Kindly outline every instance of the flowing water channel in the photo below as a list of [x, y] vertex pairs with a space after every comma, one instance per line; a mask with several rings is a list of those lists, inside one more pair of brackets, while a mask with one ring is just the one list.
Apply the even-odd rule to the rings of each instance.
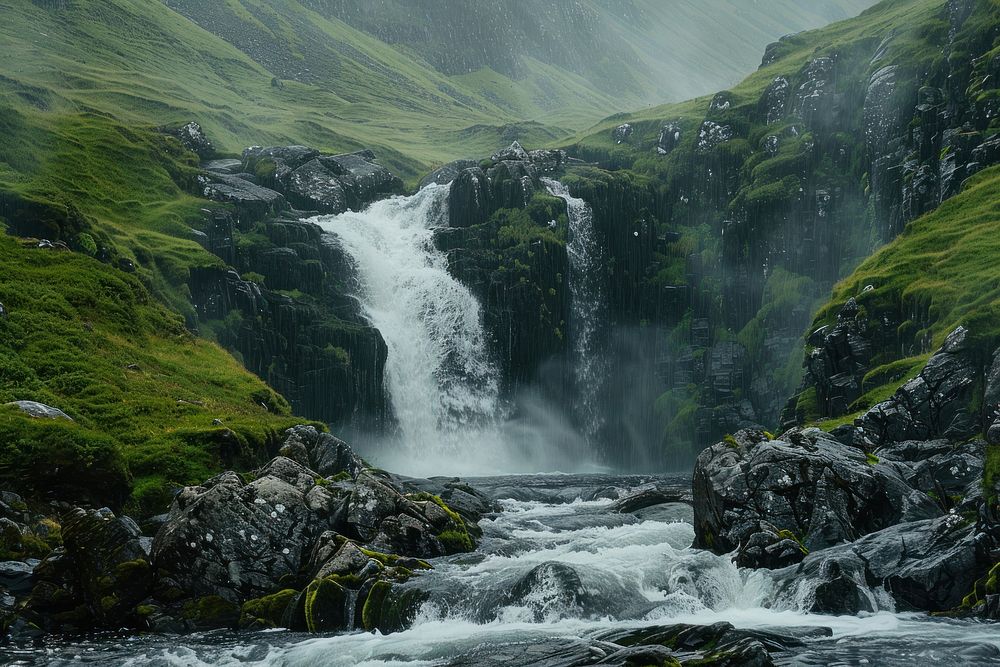
[[485, 534], [478, 552], [433, 560], [434, 569], [410, 581], [431, 594], [410, 630], [388, 635], [359, 632], [335, 636], [309, 636], [276, 631], [253, 634], [217, 632], [180, 637], [104, 637], [81, 643], [50, 644], [44, 651], [0, 652], [0, 658], [22, 665], [71, 664], [150, 666], [254, 665], [264, 667], [376, 665], [435, 666], [460, 665], [549, 666], [593, 663], [600, 636], [608, 631], [683, 623], [708, 624], [725, 621], [741, 628], [765, 629], [802, 640], [802, 645], [774, 656], [779, 665], [1000, 665], [1000, 636], [995, 625], [883, 611], [872, 615], [835, 617], [803, 613], [788, 601], [777, 600], [765, 572], [736, 569], [728, 558], [689, 548], [693, 538], [689, 507], [679, 504], [660, 505], [630, 514], [613, 513], [610, 497], [648, 483], [686, 491], [687, 477], [620, 477], [585, 475], [535, 475], [467, 480], [500, 500], [501, 511], [481, 522]]

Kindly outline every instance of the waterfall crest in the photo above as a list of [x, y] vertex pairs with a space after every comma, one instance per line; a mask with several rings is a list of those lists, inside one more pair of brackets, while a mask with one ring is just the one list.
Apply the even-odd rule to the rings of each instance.
[[385, 379], [399, 430], [398, 442], [417, 455], [431, 447], [439, 454], [460, 453], [466, 431], [490, 427], [502, 412], [497, 371], [489, 353], [480, 305], [471, 291], [448, 273], [447, 256], [434, 246], [433, 231], [446, 223], [446, 187], [430, 186], [410, 197], [395, 197], [374, 203], [364, 211], [317, 217], [313, 220], [326, 232], [333, 235], [355, 262], [358, 282], [355, 291], [367, 319], [381, 332], [388, 348]]

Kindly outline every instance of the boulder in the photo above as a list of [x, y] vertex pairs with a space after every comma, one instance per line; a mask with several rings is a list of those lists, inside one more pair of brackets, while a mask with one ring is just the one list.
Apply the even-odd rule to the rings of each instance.
[[659, 488], [654, 485], [636, 488], [627, 495], [612, 502], [609, 511], [620, 513], [632, 513], [653, 506], [668, 503], [691, 503], [690, 494], [671, 488]]
[[682, 129], [678, 123], [668, 123], [663, 126], [658, 137], [656, 149], [659, 155], [667, 155], [671, 152], [679, 145], [682, 135]]
[[910, 487], [895, 466], [880, 463], [861, 450], [844, 444], [818, 429], [793, 429], [777, 440], [770, 440], [760, 431], [742, 431], [707, 449], [697, 458], [694, 473], [695, 546], [724, 554], [747, 544], [764, 522], [797, 538], [807, 550], [813, 551], [851, 540], [898, 523], [941, 516], [942, 511], [929, 496]]
[[268, 159], [276, 165], [276, 174], [281, 172], [290, 173], [307, 162], [319, 156], [320, 152], [315, 149], [298, 145], [282, 146], [265, 147], [255, 146], [245, 149], [242, 154], [243, 167], [244, 171], [255, 173], [260, 162]]
[[419, 185], [420, 189], [432, 184], [443, 185], [448, 185], [457, 178], [460, 173], [467, 169], [477, 167], [479, 163], [475, 160], [467, 159], [461, 159], [446, 164], [433, 171], [422, 179]]
[[498, 162], [511, 160], [514, 161], [525, 161], [529, 160], [529, 153], [522, 147], [518, 141], [513, 141], [511, 145], [494, 153], [491, 157], [492, 162]]
[[70, 629], [134, 627], [141, 623], [135, 607], [148, 596], [153, 586], [153, 569], [141, 539], [141, 531], [129, 517], [116, 517], [109, 509], [89, 510], [74, 508], [63, 517], [62, 528], [64, 548], [56, 549], [37, 566], [34, 574], [38, 581], [25, 607], [31, 613], [54, 613], [63, 615], [49, 619], [53, 629]]
[[210, 160], [202, 163], [201, 167], [206, 171], [228, 174], [236, 174], [242, 172], [242, 161], [237, 159], [219, 159], [215, 160]]
[[318, 159], [313, 159], [293, 171], [287, 180], [286, 194], [292, 204], [299, 208], [330, 214], [342, 213], [348, 209], [348, 196], [340, 179]]
[[612, 132], [612, 139], [617, 144], [621, 144], [627, 141], [633, 135], [633, 127], [627, 122], [616, 127]]
[[843, 544], [810, 554], [798, 565], [775, 571], [772, 575], [778, 584], [778, 598], [794, 605], [805, 599], [809, 610], [817, 613], [848, 614], [876, 611], [885, 607], [885, 593], [892, 597], [896, 610], [943, 611], [957, 607], [979, 578], [986, 573], [990, 566], [989, 549], [990, 542], [975, 526], [955, 513], [936, 518], [898, 524], [867, 535], [850, 544]]
[[337, 175], [348, 197], [349, 206], [355, 210], [359, 210], [376, 200], [388, 195], [401, 193], [403, 189], [403, 182], [385, 167], [377, 164], [375, 154], [367, 150], [354, 153], [320, 157], [319, 161], [328, 169]]
[[368, 465], [352, 449], [348, 444], [329, 434], [318, 431], [314, 426], [300, 425], [286, 431], [286, 439], [279, 453], [318, 473], [321, 477], [332, 477], [345, 472], [352, 478], [356, 478]]
[[719, 145], [733, 138], [734, 132], [731, 126], [714, 122], [706, 119], [702, 124], [699, 129], [697, 144], [698, 151], [704, 153], [711, 151]]
[[23, 400], [4, 404], [9, 407], [14, 407], [26, 414], [32, 417], [43, 419], [61, 419], [73, 421], [67, 414], [58, 409], [38, 402]]
[[170, 130], [167, 133], [178, 139], [185, 148], [195, 153], [202, 159], [207, 159], [211, 157], [216, 153], [213, 145], [204, 132], [199, 123], [192, 121], [176, 129]]
[[235, 175], [216, 173], [210, 173], [199, 177], [202, 193], [208, 199], [233, 204], [241, 218], [252, 220], [259, 220], [288, 208], [283, 195], [273, 190], [259, 186]]
[[551, 174], [560, 170], [565, 164], [567, 160], [567, 156], [566, 152], [560, 149], [537, 149], [528, 151], [528, 157], [531, 162], [541, 174]]
[[281, 478], [268, 474], [247, 484], [235, 473], [227, 472], [213, 478], [200, 487], [187, 487], [178, 494], [171, 508], [170, 517], [154, 538], [152, 558], [165, 579], [190, 595], [216, 596], [234, 603], [271, 593], [283, 577], [295, 577], [313, 539], [328, 526], [306, 504], [306, 493], [289, 480], [288, 473], [295, 469], [298, 478], [311, 472], [286, 458], [282, 463], [267, 467], [265, 471], [282, 470]]

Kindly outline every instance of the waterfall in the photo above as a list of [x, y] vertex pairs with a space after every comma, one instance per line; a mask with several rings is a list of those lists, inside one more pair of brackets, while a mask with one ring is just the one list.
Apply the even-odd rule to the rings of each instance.
[[394, 447], [411, 461], [434, 455], [442, 459], [469, 451], [466, 445], [470, 432], [489, 427], [501, 414], [498, 374], [489, 354], [479, 303], [470, 290], [449, 274], [446, 255], [434, 246], [433, 230], [445, 224], [447, 187], [429, 186], [412, 196], [391, 198], [377, 202], [365, 210], [312, 219], [326, 232], [333, 235], [356, 264], [357, 276], [356, 294], [366, 318], [381, 332], [388, 348], [385, 379], [399, 430]]
[[592, 439], [604, 424], [599, 397], [601, 385], [608, 369], [601, 351], [598, 339], [602, 323], [606, 321], [606, 300], [602, 275], [603, 266], [601, 248], [596, 235], [591, 207], [586, 201], [572, 196], [566, 186], [552, 179], [542, 179], [550, 193], [566, 201], [569, 224], [567, 250], [569, 265], [570, 318], [569, 327], [571, 345], [573, 377], [577, 397], [576, 414], [586, 436]]

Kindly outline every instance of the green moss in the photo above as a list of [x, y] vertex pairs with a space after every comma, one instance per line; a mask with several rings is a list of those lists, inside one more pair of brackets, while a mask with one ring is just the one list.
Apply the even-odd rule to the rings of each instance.
[[291, 589], [285, 589], [276, 593], [244, 602], [241, 611], [240, 627], [245, 627], [253, 624], [268, 627], [280, 627], [286, 608], [298, 593]]
[[347, 609], [348, 595], [344, 587], [332, 578], [325, 578], [312, 581], [303, 592], [303, 609], [307, 630], [311, 632], [333, 631], [347, 628]]
[[1000, 581], [1000, 563], [996, 563], [990, 570], [987, 575], [976, 581], [971, 592], [964, 597], [961, 606], [962, 609], [969, 610], [973, 609], [989, 595], [993, 595], [998, 593], [998, 581]]
[[382, 607], [385, 603], [388, 595], [392, 588], [390, 583], [383, 581], [377, 581], [372, 587], [364, 603], [362, 613], [362, 626], [365, 630], [372, 631], [378, 628], [381, 617]]
[[194, 621], [200, 626], [210, 628], [237, 628], [240, 616], [240, 609], [237, 605], [218, 596], [205, 596], [186, 603], [182, 610], [183, 618]]
[[870, 452], [866, 452], [866, 460], [867, 464], [873, 466], [877, 465], [880, 461], [879, 457], [874, 454]]
[[361, 622], [364, 629], [370, 631], [379, 630], [384, 633], [400, 631], [406, 628], [412, 621], [414, 615], [427, 597], [426, 593], [413, 588], [396, 589], [392, 584], [386, 581], [377, 581], [372, 587], [362, 607]]
[[475, 545], [467, 530], [444, 530], [436, 536], [449, 554], [468, 552], [475, 550]]
[[729, 447], [733, 449], [739, 449], [739, 444], [733, 435], [727, 433], [723, 438], [723, 442]]

